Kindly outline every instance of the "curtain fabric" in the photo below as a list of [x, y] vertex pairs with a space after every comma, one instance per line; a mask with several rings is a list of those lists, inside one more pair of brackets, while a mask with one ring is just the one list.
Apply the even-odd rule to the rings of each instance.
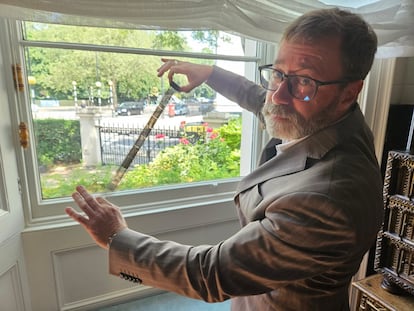
[[414, 56], [414, 1], [408, 0], [288, 0], [138, 0], [0, 0], [0, 16], [11, 18], [42, 22], [96, 26], [121, 27], [147, 29], [217, 29], [268, 42], [278, 42], [284, 29], [293, 19], [310, 10], [335, 6], [346, 9], [361, 15], [374, 27], [379, 39], [379, 49], [377, 54], [378, 58], [399, 57], [409, 57]]

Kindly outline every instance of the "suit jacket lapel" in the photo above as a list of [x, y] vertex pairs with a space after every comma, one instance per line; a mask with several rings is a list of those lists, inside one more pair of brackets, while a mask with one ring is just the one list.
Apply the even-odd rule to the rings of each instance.
[[[269, 179], [303, 170], [305, 168], [307, 157], [307, 152], [300, 151], [296, 152], [291, 152], [289, 150], [270, 159], [262, 164], [255, 170], [239, 182], [236, 192], [237, 194], [253, 186]], [[274, 145], [272, 149], [275, 149]]]
[[272, 158], [276, 155], [276, 145], [280, 144], [282, 142], [280, 139], [272, 138], [266, 145], [263, 150], [260, 157], [259, 161], [259, 165], [261, 165], [267, 161]]
[[240, 181], [236, 191], [236, 195], [243, 191], [272, 178], [297, 172], [305, 169], [308, 158], [316, 159], [320, 159], [328, 152], [337, 145], [339, 141], [344, 141], [349, 137], [353, 135], [364, 122], [362, 113], [357, 103], [355, 103], [351, 113], [338, 122], [310, 136], [294, 145], [281, 154], [269, 159], [272, 153], [276, 155], [275, 146], [282, 141], [275, 139], [271, 139], [264, 149], [260, 159], [260, 163], [259, 167]]

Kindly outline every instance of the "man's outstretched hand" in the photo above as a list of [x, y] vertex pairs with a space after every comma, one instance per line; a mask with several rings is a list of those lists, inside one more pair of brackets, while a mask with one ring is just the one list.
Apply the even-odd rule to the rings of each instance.
[[114, 205], [102, 197], [94, 197], [88, 193], [86, 189], [82, 186], [78, 186], [72, 196], [75, 202], [85, 214], [80, 213], [76, 211], [71, 207], [65, 208], [65, 212], [76, 221], [81, 224], [100, 247], [107, 249], [110, 237], [124, 229], [127, 228], [127, 224], [118, 207]]
[[181, 74], [186, 76], [188, 81], [187, 85], [180, 85], [180, 92], [189, 92], [200, 85], [208, 79], [213, 71], [213, 67], [208, 65], [198, 64], [183, 61], [179, 61], [172, 59], [163, 58], [160, 60], [164, 63], [157, 70], [157, 74], [160, 78], [164, 73], [168, 72], [168, 78], [170, 82], [173, 81], [173, 76], [176, 74]]

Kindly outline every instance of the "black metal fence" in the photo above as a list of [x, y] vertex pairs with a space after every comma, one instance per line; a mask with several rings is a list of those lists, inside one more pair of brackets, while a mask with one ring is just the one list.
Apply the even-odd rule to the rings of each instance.
[[[131, 125], [127, 127], [110, 124], [100, 124], [99, 127], [101, 151], [101, 160], [103, 165], [120, 165], [141, 133], [142, 129]], [[153, 160], [157, 155], [160, 152], [166, 148], [172, 146], [179, 144], [182, 133], [179, 127], [169, 127], [167, 128], [154, 128], [138, 152], [133, 162], [134, 165], [141, 164], [147, 164]]]

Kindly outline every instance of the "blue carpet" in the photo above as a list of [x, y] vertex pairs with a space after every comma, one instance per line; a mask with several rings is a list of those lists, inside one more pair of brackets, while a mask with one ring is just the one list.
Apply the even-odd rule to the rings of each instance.
[[219, 303], [207, 303], [203, 301], [188, 298], [171, 293], [166, 293], [145, 298], [114, 306], [97, 309], [100, 311], [171, 311], [230, 311], [230, 301], [227, 301]]

